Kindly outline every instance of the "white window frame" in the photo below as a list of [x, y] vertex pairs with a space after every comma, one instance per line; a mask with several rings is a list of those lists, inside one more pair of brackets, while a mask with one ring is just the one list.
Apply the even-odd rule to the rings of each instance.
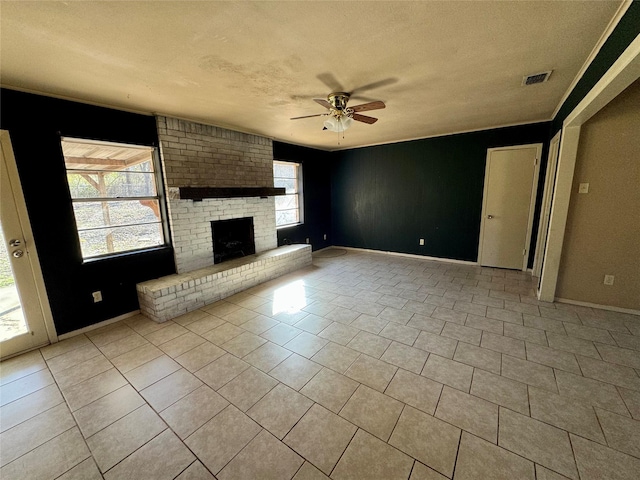
[[[153, 246], [145, 246], [124, 250], [119, 250], [103, 254], [86, 256], [81, 252], [83, 263], [99, 260], [127, 255], [164, 248], [168, 245], [168, 231], [165, 212], [165, 201], [162, 188], [163, 184], [157, 148], [149, 145], [128, 144], [94, 140], [75, 137], [60, 137], [61, 143], [64, 141], [77, 143], [101, 145], [112, 147], [120, 147], [132, 149], [151, 150], [151, 160], [153, 168], [153, 176], [155, 183], [155, 195], [135, 197], [105, 197], [73, 198], [69, 185], [67, 185], [71, 198], [72, 204], [86, 202], [140, 201], [141, 200], [153, 200], [157, 201], [160, 215], [159, 222], [152, 222], [159, 224], [161, 239], [161, 243]], [[91, 230], [78, 228], [76, 223], [76, 233], [80, 244], [80, 232], [84, 230]], [[132, 227], [143, 224], [133, 224], [129, 225], [113, 225], [119, 228], [130, 226]], [[65, 173], [70, 173], [75, 170], [68, 168], [65, 161]]]
[[[274, 160], [273, 165], [279, 164], [288, 166], [295, 165], [296, 169], [296, 192], [285, 196], [298, 196], [298, 222], [281, 225], [277, 225], [277, 219], [276, 222], [276, 229], [286, 228], [304, 224], [304, 208], [303, 185], [303, 180], [302, 163], [282, 160]], [[274, 183], [276, 177], [274, 167]], [[276, 206], [276, 220], [278, 210]]]

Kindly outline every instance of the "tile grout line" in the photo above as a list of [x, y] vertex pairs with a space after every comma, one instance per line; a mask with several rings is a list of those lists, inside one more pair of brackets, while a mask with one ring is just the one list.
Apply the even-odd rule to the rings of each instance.
[[[602, 428], [602, 423], [595, 406], [591, 406], [592, 410], [594, 413], [597, 422], [601, 432], [605, 441], [606, 446], [613, 448], [610, 444], [606, 434], [603, 427]], [[589, 440], [591, 439], [586, 439]]]
[[[132, 456], [142, 448], [161, 435], [165, 432], [170, 429], [166, 423], [161, 418], [161, 421], [165, 424], [165, 428], [137, 448], [121, 459], [113, 465], [103, 472], [98, 466], [100, 472], [103, 476], [105, 475], [128, 458]], [[138, 408], [142, 408], [144, 406]], [[93, 452], [92, 455], [93, 458]]]
[[578, 469], [578, 464], [577, 460], [575, 456], [575, 451], [572, 439], [571, 438], [571, 434], [567, 431], [567, 435], [569, 439], [569, 444], [571, 448], [573, 461], [575, 467], [578, 474], [578, 477], [581, 477], [579, 467]]
[[461, 429], [460, 435], [459, 435], [457, 443], [456, 454], [454, 461], [452, 473], [451, 478], [454, 478], [457, 464], [457, 461], [459, 457], [461, 444], [462, 438], [462, 432], [465, 431]]
[[[187, 449], [195, 456], [198, 461], [200, 461], [214, 477], [218, 474], [229, 464], [263, 431], [269, 431], [243, 412], [236, 406], [229, 401], [228, 405], [207, 421], [183, 440], [174, 432], [174, 433]], [[249, 418], [251, 422], [255, 423], [260, 429], [242, 448], [238, 451], [215, 473], [213, 472], [201, 461], [199, 456], [187, 445], [185, 441], [201, 429], [219, 415], [231, 406], [236, 409]]]
[[[59, 393], [62, 400], [57, 404], [50, 407], [10, 427], [5, 430], [1, 431], [0, 434], [1, 435], [22, 424], [41, 414], [61, 405], [62, 403], [66, 403], [64, 397], [55, 383], [54, 383], [35, 391], [30, 394], [26, 395], [27, 396], [38, 392], [47, 388], [51, 386], [55, 386]], [[17, 399], [7, 404], [2, 406], [2, 408], [15, 402], [21, 399]], [[25, 397], [20, 397], [23, 398]]]
[[[529, 417], [531, 413], [530, 397], [529, 394], [529, 386], [527, 386], [528, 395], [529, 411]], [[503, 365], [502, 364], [502, 355], [501, 358], [501, 365], [500, 376], [502, 376]], [[554, 376], [554, 380], [555, 379], [555, 375], [556, 373], [555, 368], [552, 368], [552, 370], [554, 373], [553, 372]], [[527, 355], [526, 354], [527, 350], [526, 343], [525, 341], [525, 359]], [[458, 347], [459, 343], [456, 344], [456, 349], [454, 350], [454, 354], [457, 349], [457, 345]], [[396, 369], [396, 374], [395, 372], [394, 377], [395, 379], [395, 375], [397, 374], [398, 369]], [[468, 275], [472, 275], [470, 273], [466, 273], [468, 274], [464, 274], [468, 276]], [[436, 405], [439, 403], [440, 399], [439, 397], [437, 404]], [[385, 348], [385, 353], [386, 351], [388, 348], [388, 346], [386, 350]], [[442, 393], [442, 388], [441, 391], [440, 396]], [[556, 427], [552, 425], [553, 427], [557, 428], [559, 427]], [[314, 375], [312, 378], [313, 378], [316, 376]], [[556, 380], [556, 385], [557, 383], [557, 378]], [[534, 362], [532, 363], [536, 363], [538, 362]], [[474, 368], [474, 372], [475, 374], [475, 370]], [[387, 387], [388, 389], [388, 385], [387, 383]], [[626, 403], [625, 401], [625, 405], [626, 407]], [[267, 373], [268, 375], [268, 372], [264, 372]], [[431, 354], [428, 352], [427, 352], [427, 353]], [[579, 434], [578, 437], [580, 437]], [[415, 340], [414, 343], [415, 345]], [[351, 347], [346, 347], [349, 348]], [[547, 347], [550, 348], [552, 347]], [[188, 372], [191, 373], [193, 372]], [[386, 387], [385, 390], [386, 392]], [[347, 401], [348, 402], [350, 399]], [[627, 408], [628, 410], [628, 405]], [[404, 406], [403, 409], [405, 408]], [[563, 430], [565, 429], [560, 429]], [[458, 448], [459, 450], [459, 445]], [[414, 464], [415, 466], [415, 461]], [[419, 330], [421, 330], [420, 328]], [[165, 343], [167, 343], [166, 341]], [[482, 348], [481, 346], [480, 348]], [[554, 348], [553, 350], [555, 350]], [[54, 358], [53, 356], [52, 358]], [[358, 356], [357, 358], [359, 358]], [[107, 360], [109, 360], [108, 358]], [[529, 361], [528, 359], [527, 361]], [[281, 361], [280, 363], [282, 363]], [[609, 363], [608, 361], [607, 363]], [[544, 365], [543, 363], [542, 365]], [[326, 366], [325, 368], [327, 368]], [[166, 378], [165, 376], [164, 378]], [[502, 408], [501, 406], [500, 408]], [[543, 423], [545, 423], [544, 421]], [[99, 347], [98, 348], [99, 350]], [[165, 353], [166, 355], [166, 352]], [[637, 372], [636, 373], [637, 375]], [[473, 379], [473, 376], [472, 377]], [[55, 383], [55, 380], [54, 381]], [[307, 382], [308, 384], [308, 381]], [[617, 392], [617, 389], [616, 390]], [[397, 425], [397, 422], [396, 423]], [[357, 426], [356, 427], [357, 429]], [[395, 427], [394, 428], [395, 430]], [[344, 455], [344, 452], [343, 453]]]
[[177, 479], [179, 477], [184, 473], [192, 466], [197, 463], [200, 463], [206, 470], [206, 466], [199, 461], [198, 457], [194, 454], [195, 458], [194, 461], [193, 461], [189, 464], [181, 471], [175, 476], [173, 480]]
[[[31, 392], [16, 398], [13, 400], [5, 404], [0, 406], [0, 408], [4, 408], [4, 407], [21, 399], [36, 392], [55, 384], [57, 388], [58, 387], [55, 382], [55, 378], [50, 374], [54, 382], [49, 384], [41, 387]], [[16, 381], [18, 381], [31, 375], [36, 374], [40, 372], [45, 369], [40, 370], [32, 373], [16, 379], [8, 383], [1, 386], [0, 389]]]
[[[63, 402], [58, 404], [54, 408], [64, 403], [75, 425], [71, 427], [48, 440], [39, 445], [36, 446], [5, 465], [1, 468], [5, 468], [8, 465], [14, 462], [25, 455], [33, 451], [43, 445], [47, 443], [65, 433], [73, 429], [73, 428], [77, 428], [79, 433], [82, 438], [82, 440], [87, 448], [88, 453], [89, 451], [89, 456], [93, 458], [91, 451], [88, 446], [76, 419], [71, 410], [71, 408], [66, 400], [66, 398], [63, 394], [55, 378], [46, 363], [46, 360], [42, 359], [45, 361], [45, 367], [49, 372], [52, 378], [54, 383], [49, 385], [55, 385], [58, 390], [63, 398]], [[63, 475], [80, 463], [87, 459], [83, 458], [78, 464], [74, 465], [64, 472], [63, 471]], [[32, 416], [31, 418], [26, 421], [31, 420]], [[43, 354], [40, 352], [41, 356]], [[46, 411], [51, 410], [47, 409]], [[39, 389], [38, 391], [43, 389]], [[36, 392], [31, 392], [34, 393]], [[45, 412], [40, 412], [43, 413]], [[95, 458], [94, 461], [95, 463]]]
[[[331, 469], [328, 476], [330, 477], [333, 472], [337, 466], [340, 462], [347, 450], [353, 441], [360, 428], [356, 425], [354, 425], [356, 428], [355, 432], [352, 435], [344, 450], [343, 450], [338, 459]], [[378, 437], [373, 436], [377, 439]], [[349, 420], [343, 419], [347, 421]], [[342, 418], [344, 417], [339, 417]]]

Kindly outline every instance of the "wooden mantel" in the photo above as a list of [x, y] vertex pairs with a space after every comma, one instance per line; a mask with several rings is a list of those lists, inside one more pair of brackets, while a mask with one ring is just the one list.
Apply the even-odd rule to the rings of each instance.
[[285, 195], [285, 188], [263, 187], [179, 187], [179, 198], [183, 199], [200, 200], [210, 198], [227, 198], [250, 197], [263, 197]]

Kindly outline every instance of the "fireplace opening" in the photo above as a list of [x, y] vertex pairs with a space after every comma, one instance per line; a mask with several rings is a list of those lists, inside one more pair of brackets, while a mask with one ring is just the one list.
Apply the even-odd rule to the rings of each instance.
[[242, 218], [216, 221], [211, 221], [213, 243], [214, 265], [225, 261], [250, 255], [255, 253], [253, 217], [246, 217]]

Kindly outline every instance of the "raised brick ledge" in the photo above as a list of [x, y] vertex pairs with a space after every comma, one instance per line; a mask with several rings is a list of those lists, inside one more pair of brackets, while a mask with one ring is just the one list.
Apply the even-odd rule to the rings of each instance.
[[289, 245], [185, 273], [171, 275], [143, 282], [136, 286], [141, 310], [144, 315], [157, 322], [163, 322], [227, 297], [256, 285], [309, 265], [312, 261], [310, 245]]

